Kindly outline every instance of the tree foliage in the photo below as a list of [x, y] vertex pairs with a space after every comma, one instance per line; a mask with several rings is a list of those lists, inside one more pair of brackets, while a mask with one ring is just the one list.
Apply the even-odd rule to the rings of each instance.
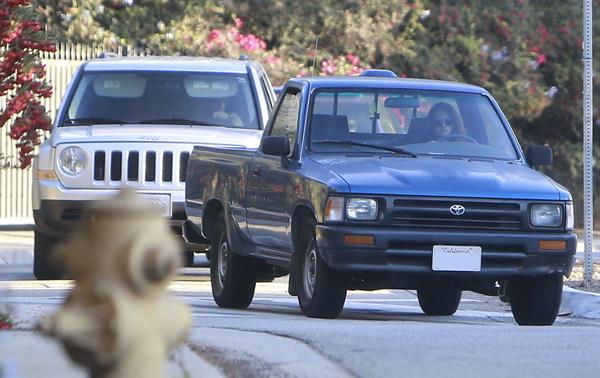
[[19, 152], [19, 158], [22, 168], [30, 166], [35, 146], [39, 144], [42, 132], [50, 129], [51, 122], [40, 99], [52, 96], [52, 88], [44, 81], [45, 69], [39, 58], [38, 51], [54, 51], [54, 45], [46, 41], [41, 25], [37, 18], [39, 13], [29, 0], [5, 0], [0, 5], [0, 97], [9, 96], [5, 108], [0, 110], [0, 127], [11, 122], [9, 136], [16, 141]]
[[[206, 55], [237, 58], [242, 52], [264, 63], [274, 84], [283, 84], [289, 77], [303, 75], [357, 74], [366, 67], [389, 68], [401, 76], [459, 81], [480, 85], [490, 90], [505, 112], [524, 146], [535, 142], [554, 146], [556, 164], [547, 173], [570, 188], [580, 209], [582, 188], [581, 165], [582, 84], [581, 73], [582, 9], [580, 1], [524, 0], [489, 1], [469, 0], [328, 0], [300, 2], [285, 0], [48, 0], [45, 7], [50, 29], [63, 38], [78, 42], [119, 43], [145, 47], [158, 54]], [[594, 0], [594, 20], [600, 17], [600, 0]], [[595, 43], [600, 39], [600, 23], [595, 23]], [[595, 109], [596, 121], [600, 125], [600, 110]], [[597, 218], [600, 223], [600, 201], [597, 201]], [[598, 85], [594, 85], [594, 97], [598, 98]], [[595, 61], [599, 58], [600, 50], [595, 48]], [[314, 48], [317, 38], [319, 42], [317, 55]], [[596, 167], [596, 179], [600, 172]]]

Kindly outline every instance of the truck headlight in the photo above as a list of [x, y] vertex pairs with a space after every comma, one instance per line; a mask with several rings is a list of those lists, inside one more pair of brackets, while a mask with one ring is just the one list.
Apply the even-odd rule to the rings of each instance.
[[560, 204], [535, 204], [531, 206], [530, 213], [530, 221], [533, 226], [540, 227], [557, 227], [561, 225], [563, 220], [562, 207]]
[[378, 208], [377, 203], [374, 199], [360, 198], [351, 198], [347, 200], [346, 207], [346, 216], [348, 220], [367, 220], [369, 221], [376, 220], [378, 216]]
[[80, 173], [84, 168], [86, 164], [86, 156], [84, 151], [79, 147], [73, 146], [65, 149], [61, 152], [58, 161], [60, 169], [65, 173], [69, 175], [76, 175]]
[[568, 202], [565, 207], [566, 219], [566, 230], [573, 230], [574, 228], [574, 224], [575, 220], [574, 219], [574, 211], [572, 202]]

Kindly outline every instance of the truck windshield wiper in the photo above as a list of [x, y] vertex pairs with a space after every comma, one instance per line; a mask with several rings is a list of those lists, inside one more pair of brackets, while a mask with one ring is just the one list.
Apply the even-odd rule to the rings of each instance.
[[176, 124], [187, 125], [208, 126], [212, 126], [223, 127], [223, 125], [213, 124], [208, 123], [200, 122], [193, 120], [182, 118], [165, 118], [161, 119], [151, 119], [145, 120], [138, 122], [141, 124]]
[[373, 144], [359, 142], [348, 140], [323, 140], [319, 141], [312, 142], [314, 143], [323, 143], [338, 144], [359, 146], [368, 147], [388, 151], [405, 155], [416, 158], [418, 156], [409, 151], [399, 147], [392, 147], [384, 146]]
[[76, 125], [81, 125], [102, 124], [126, 124], [122, 121], [117, 119], [104, 118], [96, 117], [85, 117], [83, 118], [66, 118], [63, 124]]

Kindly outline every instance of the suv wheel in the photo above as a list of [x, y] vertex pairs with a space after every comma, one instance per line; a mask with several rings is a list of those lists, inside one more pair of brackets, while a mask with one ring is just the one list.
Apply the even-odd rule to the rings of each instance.
[[459, 306], [462, 294], [462, 290], [458, 288], [455, 284], [443, 282], [427, 285], [417, 289], [417, 293], [419, 304], [423, 312], [428, 315], [445, 316], [453, 315], [457, 310]]
[[247, 308], [253, 299], [256, 284], [254, 272], [254, 265], [250, 258], [238, 255], [231, 250], [227, 236], [225, 222], [223, 213], [220, 213], [217, 219], [217, 227], [214, 240], [211, 244], [211, 254], [210, 265], [211, 285], [213, 297], [218, 306], [229, 308]]
[[58, 240], [58, 239], [34, 230], [34, 255], [33, 272], [35, 277], [40, 280], [55, 280], [63, 278], [65, 274], [64, 269], [56, 259], [53, 249]]
[[520, 325], [552, 325], [557, 317], [561, 302], [563, 287], [563, 276], [559, 274], [532, 277], [520, 278], [512, 280], [509, 285], [510, 302], [513, 315], [516, 321]]
[[299, 250], [295, 253], [300, 253], [299, 260], [300, 265], [299, 274], [296, 281], [300, 287], [298, 291], [298, 298], [301, 309], [304, 314], [309, 317], [324, 318], [336, 318], [343, 309], [346, 296], [346, 287], [345, 287], [342, 274], [329, 267], [321, 257], [316, 242], [314, 227], [314, 222], [309, 222], [305, 227], [299, 245]]

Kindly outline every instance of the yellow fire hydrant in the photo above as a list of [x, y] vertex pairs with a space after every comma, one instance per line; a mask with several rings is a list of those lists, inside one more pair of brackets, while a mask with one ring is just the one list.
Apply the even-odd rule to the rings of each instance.
[[75, 281], [76, 285], [59, 311], [40, 322], [40, 330], [62, 341], [67, 352], [74, 361], [89, 369], [90, 377], [149, 377], [164, 376], [166, 360], [170, 351], [185, 339], [191, 325], [191, 317], [187, 307], [176, 299], [165, 289], [181, 264], [181, 255], [176, 238], [171, 232], [167, 221], [153, 208], [131, 191], [123, 191], [115, 199], [89, 209], [83, 223], [57, 251], [63, 255], [67, 272]]

